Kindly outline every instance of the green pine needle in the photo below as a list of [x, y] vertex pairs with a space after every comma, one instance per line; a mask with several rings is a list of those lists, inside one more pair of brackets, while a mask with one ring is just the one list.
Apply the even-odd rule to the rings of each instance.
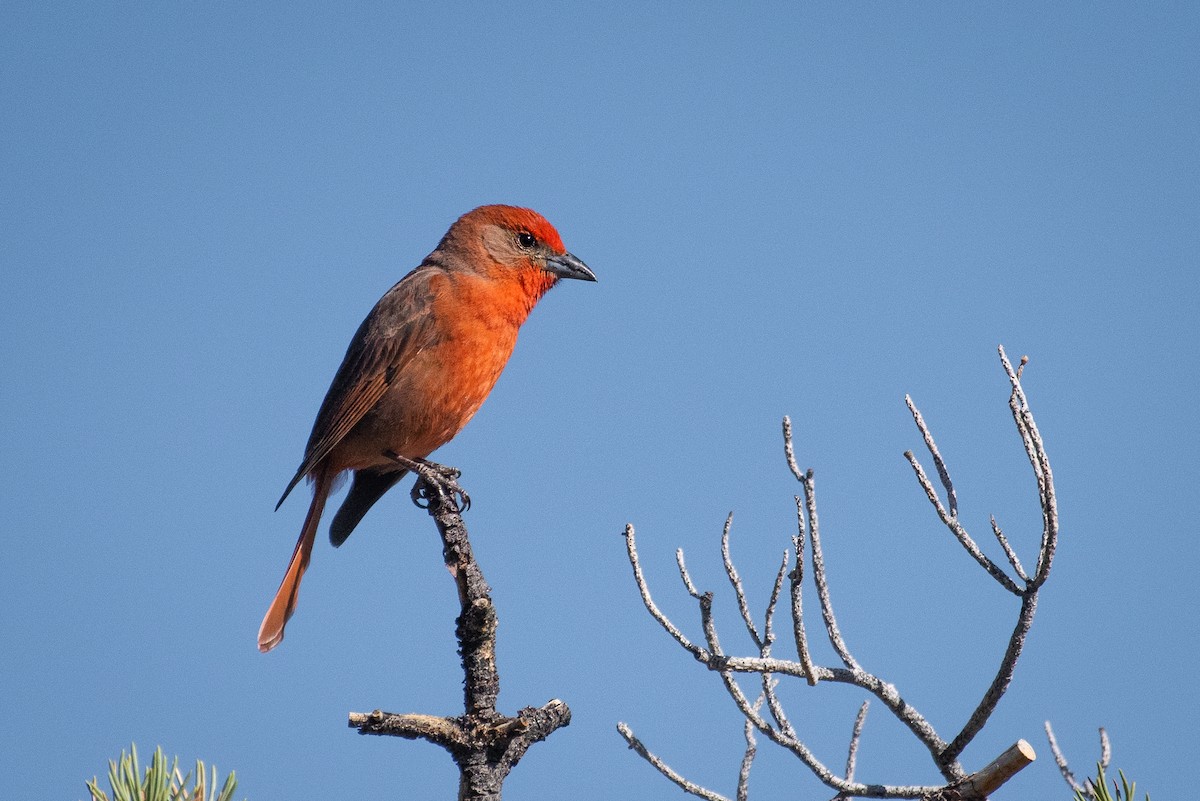
[[[1128, 781], [1122, 771], [1118, 771], [1120, 784], [1116, 780], [1112, 780], [1112, 791], [1109, 790], [1108, 782], [1103, 766], [1097, 763], [1097, 779], [1089, 779], [1082, 790], [1074, 790], [1074, 801], [1135, 801], [1136, 784]], [[1148, 792], [1145, 797], [1145, 801], [1151, 801]]]
[[236, 786], [235, 772], [230, 773], [218, 792], [217, 790], [218, 775], [215, 765], [211, 770], [211, 777], [202, 761], [197, 760], [194, 771], [184, 775], [180, 773], [176, 756], [169, 767], [161, 746], [155, 750], [150, 767], [142, 774], [135, 745], [131, 744], [130, 753], [122, 752], [119, 761], [110, 761], [108, 774], [112, 797], [100, 788], [96, 776], [86, 785], [93, 801], [232, 801]]

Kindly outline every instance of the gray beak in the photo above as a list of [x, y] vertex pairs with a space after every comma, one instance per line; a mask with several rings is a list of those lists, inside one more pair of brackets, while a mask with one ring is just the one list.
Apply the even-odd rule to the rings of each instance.
[[551, 255], [546, 262], [546, 270], [562, 278], [576, 279], [594, 282], [598, 279], [588, 266], [578, 258], [570, 253], [565, 253], [561, 255]]

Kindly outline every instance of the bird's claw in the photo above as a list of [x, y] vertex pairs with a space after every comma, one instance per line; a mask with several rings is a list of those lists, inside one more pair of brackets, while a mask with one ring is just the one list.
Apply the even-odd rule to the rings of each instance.
[[469, 510], [471, 503], [470, 497], [457, 481], [462, 472], [456, 468], [442, 465], [423, 459], [410, 459], [388, 451], [387, 456], [417, 475], [417, 479], [410, 493], [413, 503], [420, 508], [429, 509], [435, 492], [447, 499], [457, 514]]
[[419, 473], [410, 495], [415, 505], [423, 509], [429, 509], [435, 493], [441, 495], [451, 504], [456, 513], [466, 512], [471, 506], [470, 496], [459, 486], [455, 480], [443, 475]]

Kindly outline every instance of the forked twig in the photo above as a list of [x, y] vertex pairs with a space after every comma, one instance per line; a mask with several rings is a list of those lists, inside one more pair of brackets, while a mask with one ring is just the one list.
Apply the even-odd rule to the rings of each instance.
[[[1050, 750], [1057, 766], [1064, 780], [1073, 791], [1084, 793], [1089, 793], [1092, 788], [1090, 779], [1085, 779], [1082, 784], [1077, 781], [1064, 754], [1060, 748], [1050, 723], [1046, 720], [1044, 727]], [[1111, 758], [1111, 744], [1105, 728], [1100, 727], [1099, 732], [1101, 756], [1098, 764], [1101, 769], [1106, 769], [1110, 766]]]

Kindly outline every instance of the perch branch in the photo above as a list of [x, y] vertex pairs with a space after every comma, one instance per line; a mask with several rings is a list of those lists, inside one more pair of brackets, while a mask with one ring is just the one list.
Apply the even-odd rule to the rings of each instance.
[[431, 514], [442, 539], [444, 560], [455, 582], [462, 610], [455, 625], [464, 674], [464, 714], [452, 718], [424, 714], [350, 713], [347, 725], [363, 734], [386, 735], [429, 741], [446, 749], [460, 769], [459, 797], [460, 801], [498, 801], [504, 779], [533, 743], [540, 741], [570, 722], [571, 712], [565, 703], [555, 698], [540, 708], [526, 707], [513, 718], [499, 713], [495, 704], [499, 689], [495, 642], [497, 619], [489, 588], [473, 555], [457, 499], [467, 497], [448, 474], [424, 463], [414, 463], [418, 479], [413, 498]]

